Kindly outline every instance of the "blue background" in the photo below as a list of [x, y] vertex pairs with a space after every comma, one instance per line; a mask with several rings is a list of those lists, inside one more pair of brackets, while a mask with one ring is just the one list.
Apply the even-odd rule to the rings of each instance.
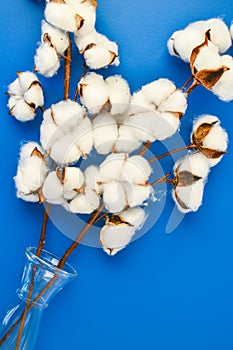
[[[177, 350], [229, 350], [233, 348], [233, 290], [232, 183], [232, 142], [230, 142], [229, 153], [218, 166], [213, 169], [205, 190], [204, 203], [198, 212], [186, 216], [177, 230], [170, 235], [165, 234], [166, 223], [173, 204], [168, 196], [166, 209], [153, 229], [114, 258], [110, 258], [100, 250], [81, 246], [70, 259], [71, 264], [77, 268], [79, 275], [52, 303], [44, 315], [37, 350], [47, 349], [77, 349], [88, 350], [92, 349]], [[19, 282], [24, 262], [24, 250], [29, 245], [36, 245], [40, 229], [43, 207], [16, 200], [13, 179], [16, 170], [18, 150], [22, 140], [37, 139], [41, 115], [33, 122], [22, 125], [9, 116], [6, 106], [7, 98], [3, 93], [8, 85], [15, 77], [15, 72], [33, 68], [33, 56], [40, 37], [40, 21], [43, 17], [43, 2], [28, 0], [7, 0], [0, 3], [1, 31], [0, 42], [1, 62], [0, 105], [1, 163], [0, 208], [1, 218], [0, 251], [0, 312], [13, 305], [16, 299], [14, 294]], [[121, 65], [117, 68], [111, 68], [103, 74], [120, 73], [128, 80], [133, 92], [142, 85], [160, 77], [170, 78], [180, 87], [189, 76], [189, 68], [183, 62], [169, 56], [166, 47], [166, 41], [172, 32], [187, 25], [191, 21], [222, 15], [228, 26], [232, 19], [232, 1], [207, 0], [201, 1], [171, 0], [167, 1], [147, 0], [103, 0], [99, 3], [97, 26], [100, 31], [119, 42], [121, 59]], [[181, 134], [187, 143], [193, 117], [204, 113], [218, 114], [232, 141], [233, 137], [233, 103], [224, 103], [207, 91], [200, 87], [190, 95], [188, 111], [182, 121]], [[48, 228], [47, 249], [61, 255], [70, 243], [69, 239], [55, 229], [50, 222]], [[47, 105], [62, 98], [61, 73], [53, 79], [47, 81]], [[73, 64], [74, 77], [78, 80], [82, 58], [77, 56], [76, 68]], [[167, 159], [163, 164], [168, 170], [173, 162]], [[156, 153], [156, 145], [152, 150]]]

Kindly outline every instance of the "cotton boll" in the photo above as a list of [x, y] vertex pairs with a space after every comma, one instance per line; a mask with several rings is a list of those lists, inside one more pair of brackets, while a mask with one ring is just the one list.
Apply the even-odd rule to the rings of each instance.
[[23, 90], [21, 85], [20, 82], [19, 78], [15, 79], [8, 87], [8, 91], [9, 95], [17, 96], [18, 97], [22, 97], [24, 93], [24, 90]]
[[139, 155], [136, 155], [129, 158], [125, 161], [121, 172], [121, 176], [120, 179], [124, 181], [127, 181], [131, 183], [140, 184], [144, 184], [148, 179], [152, 171], [151, 167], [149, 163], [146, 159]]
[[164, 140], [170, 137], [175, 134], [178, 129], [179, 129], [180, 123], [179, 117], [172, 113], [157, 113], [156, 118], [154, 118], [154, 130], [155, 137], [159, 140]]
[[29, 121], [34, 119], [36, 115], [35, 109], [30, 106], [22, 99], [23, 100], [18, 100], [14, 106], [10, 111], [10, 114], [16, 118], [18, 120], [24, 122]]
[[130, 153], [137, 149], [138, 149], [141, 144], [141, 143], [135, 135], [134, 132], [134, 128], [129, 125], [124, 125], [124, 124], [120, 126], [118, 131], [119, 135], [115, 144], [114, 149], [118, 152]]
[[[204, 184], [202, 180], [199, 180], [192, 184], [193, 185], [183, 187], [179, 186], [174, 190], [173, 190], [172, 194], [173, 198], [175, 201], [179, 210], [184, 213], [192, 212], [196, 212], [202, 204], [203, 194], [204, 188]], [[177, 201], [177, 197], [179, 198]]]
[[12, 96], [10, 97], [9, 97], [7, 105], [8, 109], [9, 108], [11, 114], [11, 109], [13, 109], [13, 108], [18, 101], [22, 99], [22, 97]]
[[123, 210], [127, 205], [126, 199], [125, 196], [125, 192], [123, 184], [116, 181], [111, 181], [113, 182], [109, 182], [102, 185], [103, 191], [103, 199], [105, 206], [108, 211], [112, 213], [116, 213]]
[[185, 93], [184, 93], [180, 90], [176, 90], [170, 95], [169, 95], [167, 99], [166, 99], [160, 104], [159, 109], [160, 112], [171, 112], [184, 114], [187, 108], [187, 98]]
[[56, 27], [66, 31], [73, 32], [80, 28], [81, 23], [80, 22], [80, 18], [75, 18], [75, 16], [74, 9], [70, 6], [66, 4], [50, 2], [46, 4], [45, 13], [44, 13], [46, 21], [48, 22]]
[[100, 112], [104, 105], [108, 102], [109, 98], [109, 92], [108, 87], [105, 82], [102, 76], [95, 73], [90, 73], [80, 80], [79, 85], [80, 94], [81, 98], [81, 102], [86, 106], [91, 113], [95, 114]]
[[22, 72], [18, 73], [20, 83], [23, 91], [26, 92], [30, 87], [32, 83], [37, 82], [38, 82], [38, 80], [37, 76], [33, 73], [29, 71], [24, 71], [26, 72]]
[[58, 163], [60, 164], [64, 164], [75, 163], [80, 158], [81, 154], [80, 150], [74, 142], [73, 136], [69, 135], [64, 135], [62, 138], [55, 141], [50, 150], [50, 157]]
[[84, 51], [84, 58], [88, 67], [92, 69], [98, 69], [103, 68], [110, 65], [114, 65], [118, 66], [119, 65], [119, 61], [117, 59], [117, 55], [116, 53], [109, 50], [105, 47], [98, 44], [93, 46], [89, 49]]
[[54, 76], [57, 72], [60, 66], [60, 61], [57, 54], [55, 49], [52, 47], [46, 42], [42, 44], [41, 44], [36, 51], [36, 54], [34, 58], [35, 66], [36, 71], [37, 71], [42, 75], [47, 76], [45, 77], [50, 77]]
[[174, 50], [180, 57], [180, 58], [186, 62], [189, 62], [193, 49], [203, 43], [205, 39], [205, 36], [201, 31], [187, 27], [187, 28], [177, 33], [174, 39]]
[[222, 19], [218, 18], [213, 18], [206, 21], [200, 21], [192, 23], [188, 26], [191, 28], [200, 30], [203, 34], [208, 30], [210, 29], [210, 34], [209, 32], [211, 42], [216, 46], [217, 46], [220, 53], [224, 53], [226, 51], [230, 48], [232, 42], [231, 41], [230, 33], [228, 28]]
[[85, 157], [86, 154], [90, 154], [91, 151], [93, 146], [93, 139], [92, 124], [90, 120], [86, 117], [79, 122], [79, 123], [72, 134], [73, 135], [75, 140], [76, 140], [76, 144], [84, 157]]
[[93, 190], [98, 194], [102, 193], [101, 192], [100, 186], [97, 183], [97, 178], [98, 172], [99, 170], [97, 166], [92, 165], [88, 167], [87, 167], [84, 172], [85, 182], [85, 186]]
[[98, 153], [101, 154], [107, 154], [111, 152], [117, 140], [118, 136], [118, 127], [116, 122], [107, 112], [103, 112], [95, 118], [93, 122], [93, 134], [94, 146]]
[[200, 152], [196, 152], [188, 155], [185, 157], [179, 160], [175, 163], [174, 170], [176, 171], [178, 168], [178, 172], [184, 171], [188, 171], [192, 173], [195, 176], [201, 177], [204, 181], [207, 177], [209, 172], [209, 165], [207, 160], [205, 156], [203, 156]]
[[86, 35], [81, 35], [77, 30], [74, 34], [74, 39], [75, 43], [78, 48], [80, 53], [83, 54], [86, 48], [88, 48], [89, 45], [97, 44], [98, 42], [98, 36], [96, 31], [94, 30], [91, 31], [91, 32]]
[[115, 76], [108, 77], [105, 81], [108, 87], [109, 91], [109, 97], [111, 104], [111, 114], [114, 115], [120, 114], [124, 113], [128, 106], [130, 99], [130, 90], [127, 82], [120, 76], [115, 75]]
[[64, 192], [67, 192], [76, 190], [76, 194], [78, 189], [79, 190], [80, 190], [84, 184], [84, 176], [82, 172], [79, 168], [75, 167], [66, 167], [65, 169], [65, 173], [63, 187]]
[[[228, 135], [224, 129], [220, 126], [219, 125], [215, 125], [208, 134], [203, 141], [203, 146], [204, 148], [213, 149], [221, 152], [225, 152], [227, 148], [228, 144]], [[211, 167], [216, 165], [221, 161], [222, 157], [221, 155], [220, 157], [216, 158], [207, 158], [208, 162]]]
[[84, 36], [88, 34], [94, 30], [96, 19], [96, 11], [95, 7], [89, 5], [87, 1], [80, 4], [79, 5], [76, 1], [75, 11], [80, 17], [84, 19], [84, 21], [82, 25], [78, 30], [78, 31], [80, 34], [80, 35]]
[[58, 199], [62, 196], [63, 191], [63, 187], [60, 181], [57, 176], [57, 175], [55, 171], [53, 171], [49, 173], [49, 174], [45, 180], [45, 181], [42, 188], [42, 192], [44, 196], [48, 202]]
[[125, 191], [127, 200], [127, 203], [129, 207], [135, 207], [143, 204], [151, 195], [151, 194], [153, 191], [151, 187], [152, 186], [147, 185], [143, 186], [144, 185], [136, 185], [134, 184], [132, 185], [128, 183], [127, 184], [125, 187]]
[[219, 119], [215, 116], [211, 115], [202, 115], [200, 116], [194, 120], [193, 124], [193, 128], [192, 133], [196, 132], [197, 128], [204, 123], [211, 124], [215, 123], [219, 123]]
[[211, 91], [215, 94], [222, 100], [226, 102], [232, 101], [233, 99], [233, 59], [230, 55], [225, 55], [220, 58], [221, 65], [229, 68], [229, 70], [225, 71], [221, 77], [221, 78], [211, 89]]
[[87, 188], [85, 190], [85, 194], [80, 194], [71, 201], [69, 207], [70, 211], [74, 213], [86, 214], [90, 214], [91, 213], [99, 207], [99, 198], [95, 191]]
[[125, 246], [129, 244], [135, 232], [135, 230], [132, 226], [125, 224], [121, 225], [105, 225], [102, 229], [100, 233], [100, 243], [103, 247], [104, 251], [109, 255], [113, 256], [114, 255], [121, 250], [125, 248]]
[[25, 92], [24, 97], [25, 102], [29, 104], [34, 104], [36, 108], [44, 105], [44, 99], [43, 92], [40, 85], [38, 84], [34, 84], [36, 85], [33, 85]]
[[119, 215], [122, 218], [127, 222], [134, 226], [135, 231], [136, 230], [140, 228], [144, 223], [146, 218], [145, 212], [142, 208], [138, 207], [134, 208], [130, 208], [127, 210], [120, 212]]
[[174, 83], [167, 79], [162, 78], [157, 80], [142, 87], [142, 91], [146, 98], [148, 102], [152, 102], [154, 105], [158, 107], [162, 102], [162, 101], [166, 99], [176, 90], [176, 85], [175, 87]]
[[116, 181], [120, 179], [122, 170], [127, 158], [127, 155], [123, 153], [117, 153], [115, 154], [111, 154], [106, 157], [105, 161], [101, 164], [100, 163], [99, 172], [97, 177], [97, 181], [100, 182], [105, 183], [110, 181], [117, 180]]

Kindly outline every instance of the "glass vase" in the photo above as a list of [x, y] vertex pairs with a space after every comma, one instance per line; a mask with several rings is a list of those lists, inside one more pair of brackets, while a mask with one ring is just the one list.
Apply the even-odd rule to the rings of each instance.
[[[62, 270], [56, 267], [59, 261], [57, 257], [47, 251], [43, 250], [39, 258], [36, 254], [36, 248], [30, 247], [26, 249], [26, 262], [21, 282], [17, 292], [20, 303], [7, 312], [0, 325], [0, 350], [12, 350], [16, 349], [21, 350], [32, 350], [36, 344], [41, 318], [44, 311], [53, 297], [68, 283], [74, 279], [77, 275], [76, 271], [67, 263]], [[28, 311], [23, 318], [22, 316], [26, 306], [28, 307]], [[22, 333], [19, 342], [19, 331]]]

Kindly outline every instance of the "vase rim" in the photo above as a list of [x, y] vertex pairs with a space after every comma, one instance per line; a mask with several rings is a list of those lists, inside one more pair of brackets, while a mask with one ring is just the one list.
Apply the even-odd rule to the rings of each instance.
[[[36, 252], [37, 248], [35, 247], [29, 246], [31, 247], [27, 247], [25, 253], [28, 260], [41, 267], [45, 266], [46, 269], [60, 277], [67, 278], [72, 278], [70, 279], [76, 278], [77, 274], [76, 270], [68, 263], [65, 263], [63, 269], [58, 268], [55, 263], [55, 262], [58, 263], [59, 262], [59, 258], [55, 255], [47, 250], [43, 249], [39, 258], [36, 254]], [[46, 260], [46, 255], [54, 260], [54, 263], [48, 260], [48, 257]]]

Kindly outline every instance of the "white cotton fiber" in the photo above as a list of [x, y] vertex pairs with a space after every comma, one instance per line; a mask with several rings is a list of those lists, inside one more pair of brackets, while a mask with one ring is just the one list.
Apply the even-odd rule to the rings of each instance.
[[[200, 181], [197, 181], [191, 185], [182, 187], [178, 186], [172, 193], [173, 198], [175, 201], [177, 205], [179, 210], [184, 213], [192, 212], [196, 212], [198, 210], [202, 203], [203, 196], [204, 184], [202, 180], [198, 180]], [[183, 208], [183, 207], [176, 198], [175, 193], [175, 191], [179, 199], [184, 205], [187, 208]]]
[[54, 142], [55, 143], [51, 146], [50, 153], [50, 157], [58, 163], [60, 164], [64, 164], [75, 163], [80, 158], [81, 154], [80, 150], [74, 142], [73, 136], [69, 135], [64, 135], [63, 137]]
[[92, 124], [89, 118], [87, 117], [82, 118], [72, 133], [72, 137], [73, 136], [77, 146], [84, 157], [91, 152], [93, 145], [93, 139]]
[[143, 224], [146, 218], [145, 212], [142, 208], [138, 207], [134, 208], [130, 208], [127, 210], [120, 212], [119, 215], [122, 218], [127, 222], [134, 226], [135, 231], [136, 230], [140, 228]]
[[151, 167], [149, 163], [146, 159], [139, 155], [134, 155], [126, 160], [124, 163], [121, 173], [121, 177], [120, 178], [121, 180], [136, 184], [144, 184], [148, 179], [152, 171]]
[[25, 71], [25, 72], [18, 73], [19, 79], [23, 92], [26, 92], [30, 87], [33, 82], [38, 81], [38, 80], [37, 76], [33, 73], [29, 71]]
[[165, 112], [167, 113], [157, 113], [156, 117], [154, 119], [154, 133], [157, 139], [160, 140], [164, 140], [170, 137], [175, 134], [175, 132], [179, 129], [180, 123], [179, 117], [175, 115], [176, 114]]
[[44, 98], [42, 90], [40, 85], [38, 84], [34, 84], [25, 92], [24, 97], [25, 102], [26, 102], [29, 104], [34, 104], [36, 108], [44, 105]]
[[111, 152], [117, 140], [118, 134], [118, 129], [116, 121], [106, 112], [102, 112], [101, 114], [96, 117], [95, 118], [93, 122], [93, 134], [94, 146], [98, 153], [103, 154], [107, 154]]
[[64, 179], [63, 190], [66, 191], [80, 190], [84, 183], [84, 176], [82, 172], [79, 168], [75, 167], [66, 167], [65, 170], [65, 175]]
[[46, 40], [46, 34], [47, 34], [50, 41], [53, 46], [58, 54], [62, 54], [65, 52], [69, 45], [69, 41], [68, 34], [65, 32], [51, 25], [45, 21], [43, 19], [41, 28], [42, 32], [42, 36], [41, 40], [42, 42]]
[[43, 43], [37, 48], [35, 58], [34, 56], [35, 67], [36, 71], [37, 71], [42, 75], [47, 76], [45, 77], [50, 77], [54, 76], [57, 72], [60, 66], [60, 61], [57, 55], [56, 50], [52, 47], [46, 42], [44, 43]]
[[98, 172], [99, 170], [97, 166], [92, 165], [88, 167], [87, 167], [84, 172], [85, 182], [85, 186], [93, 190], [98, 194], [102, 193], [101, 192], [100, 186], [97, 183], [97, 178]]
[[187, 98], [185, 93], [184, 93], [180, 90], [176, 90], [167, 97], [159, 106], [159, 111], [162, 112], [175, 112], [179, 113], [184, 114], [187, 108]]
[[205, 157], [199, 152], [195, 152], [188, 155], [183, 158], [178, 160], [175, 164], [174, 169], [175, 171], [178, 170], [178, 173], [182, 171], [188, 171], [192, 173], [195, 176], [201, 177], [204, 181], [207, 177], [209, 172], [209, 165]]
[[85, 214], [89, 214], [91, 213], [99, 207], [99, 198], [95, 191], [87, 188], [85, 190], [85, 194], [78, 194], [70, 203], [69, 208], [71, 212], [76, 213]]
[[109, 99], [111, 103], [111, 114], [114, 115], [120, 114], [124, 113], [127, 108], [129, 107], [130, 95], [130, 91], [129, 86], [126, 80], [121, 77], [121, 76], [116, 75], [114, 76], [108, 77], [105, 81], [108, 87], [109, 95]]
[[117, 181], [110, 181], [112, 182], [105, 183], [102, 185], [103, 193], [103, 199], [105, 206], [108, 211], [112, 213], [116, 213], [123, 210], [126, 206], [127, 205], [126, 201], [125, 192], [123, 184]]
[[156, 135], [157, 127], [155, 122], [158, 116], [158, 112], [147, 112], [143, 113], [139, 113], [131, 116], [127, 124], [132, 130], [132, 132], [135, 136], [138, 141], [141, 142], [148, 142], [146, 141], [154, 142], [156, 139]]
[[142, 91], [146, 98], [148, 102], [152, 103], [157, 107], [167, 98], [176, 90], [176, 85], [175, 87], [174, 83], [167, 79], [162, 78], [157, 80], [156, 80], [142, 87]]
[[145, 185], [129, 184], [128, 182], [126, 186], [125, 184], [125, 190], [127, 201], [127, 205], [128, 203], [129, 207], [135, 207], [143, 204], [150, 196], [153, 191], [151, 187], [148, 185], [143, 186]]
[[135, 230], [133, 227], [126, 224], [122, 224], [124, 225], [105, 225], [102, 229], [100, 235], [100, 242], [103, 247], [103, 250], [109, 255], [113, 256], [121, 250], [125, 248], [125, 246], [129, 244], [135, 232]]
[[79, 85], [80, 94], [81, 98], [81, 102], [86, 106], [91, 113], [99, 113], [108, 100], [109, 98], [109, 93], [108, 88], [102, 76], [95, 73], [90, 73], [80, 80]]
[[229, 70], [225, 71], [222, 76], [220, 80], [211, 88], [211, 91], [215, 94], [222, 100], [226, 102], [229, 102], [233, 100], [233, 58], [229, 55], [225, 55], [221, 57], [221, 66], [225, 66], [229, 68]]
[[43, 185], [42, 190], [44, 196], [48, 202], [55, 200], [61, 197], [63, 192], [63, 187], [60, 181], [57, 176], [56, 172], [54, 171], [52, 171], [47, 177]]
[[19, 78], [15, 79], [10, 85], [9, 83], [8, 90], [9, 95], [17, 96], [18, 97], [22, 97], [24, 93], [24, 91], [20, 83], [20, 79]]
[[103, 163], [100, 164], [99, 171], [97, 178], [97, 181], [100, 182], [106, 183], [107, 182], [116, 180], [116, 181], [120, 180], [122, 170], [127, 158], [127, 155], [123, 153], [114, 153], [107, 156]]
[[139, 147], [141, 143], [138, 139], [134, 133], [134, 129], [127, 123], [128, 124], [123, 124], [119, 127], [118, 132], [118, 137], [114, 147], [117, 153], [118, 152], [130, 153], [139, 148]]
[[85, 109], [78, 103], [68, 99], [69, 100], [63, 100], [51, 106], [50, 112], [57, 126], [64, 128], [69, 128], [75, 126], [82, 119], [85, 114]]
[[35, 109], [31, 107], [22, 99], [20, 100], [18, 100], [10, 112], [17, 120], [24, 122], [35, 119], [36, 114]]
[[84, 52], [84, 58], [88, 67], [92, 69], [100, 69], [112, 64], [118, 65], [118, 61], [115, 60], [117, 56], [116, 55], [115, 53], [110, 51], [105, 47], [98, 44], [93, 46], [89, 49]]
[[56, 27], [66, 31], [74, 32], [75, 31], [80, 28], [80, 18], [75, 18], [75, 13], [72, 7], [66, 4], [50, 2], [46, 4], [45, 12], [44, 14], [47, 21]]

